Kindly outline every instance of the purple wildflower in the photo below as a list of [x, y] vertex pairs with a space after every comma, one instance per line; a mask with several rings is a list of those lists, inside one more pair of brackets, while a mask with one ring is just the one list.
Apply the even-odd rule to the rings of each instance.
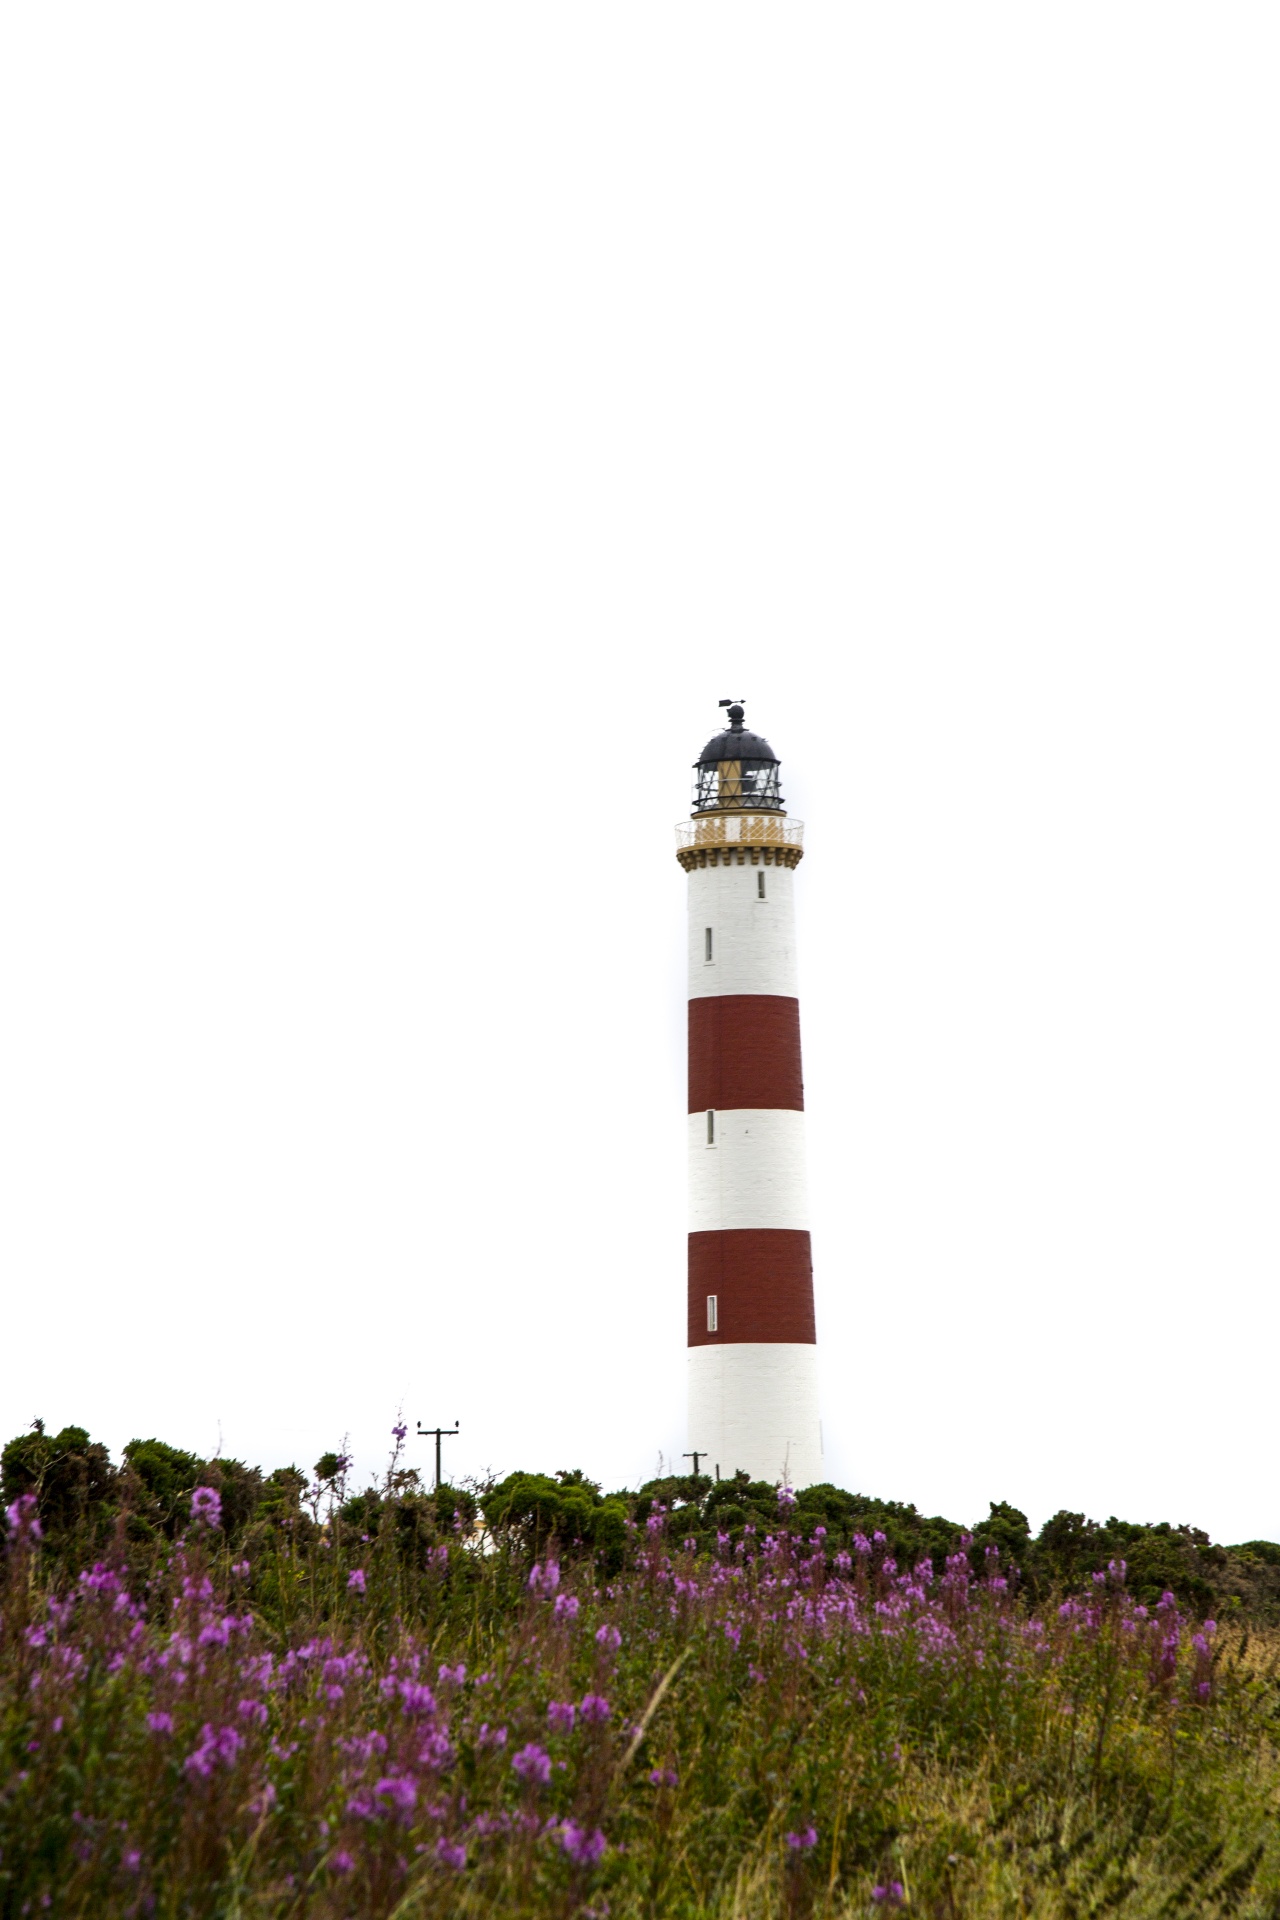
[[563, 1822], [560, 1829], [559, 1844], [568, 1857], [579, 1864], [595, 1864], [602, 1856], [606, 1847], [605, 1837], [599, 1829], [588, 1830], [570, 1819]]
[[406, 1437], [408, 1429], [406, 1424], [401, 1421], [394, 1426], [392, 1430], [393, 1436], [398, 1443], [402, 1443]]
[[621, 1646], [621, 1636], [619, 1630], [614, 1626], [606, 1624], [598, 1628], [595, 1634], [596, 1643], [609, 1651], [615, 1651]]
[[184, 1761], [184, 1769], [207, 1779], [219, 1763], [229, 1768], [234, 1765], [239, 1749], [243, 1743], [243, 1736], [230, 1726], [215, 1730], [211, 1724], [207, 1723], [202, 1728], [200, 1745]]
[[221, 1527], [221, 1497], [217, 1489], [205, 1486], [198, 1486], [193, 1491], [191, 1497], [191, 1515], [193, 1523], [205, 1524], [211, 1527]]
[[354, 1868], [355, 1862], [353, 1856], [347, 1850], [340, 1850], [333, 1855], [330, 1861], [330, 1866], [333, 1871], [342, 1874], [348, 1873]]
[[816, 1846], [818, 1837], [816, 1829], [811, 1825], [798, 1832], [788, 1832], [785, 1837], [787, 1847], [794, 1852], [801, 1852], [810, 1850]]
[[452, 1842], [442, 1835], [437, 1840], [435, 1852], [441, 1864], [455, 1871], [465, 1870], [467, 1862], [466, 1846]]
[[171, 1734], [173, 1730], [173, 1719], [170, 1713], [162, 1711], [156, 1711], [146, 1714], [146, 1722], [149, 1729], [154, 1735]]
[[241, 1700], [238, 1705], [237, 1711], [240, 1717], [260, 1726], [266, 1723], [268, 1716], [266, 1705], [261, 1701], [246, 1698]]
[[418, 1755], [418, 1763], [422, 1766], [434, 1771], [444, 1770], [452, 1764], [454, 1757], [453, 1749], [447, 1734], [439, 1729], [434, 1729], [427, 1733]]
[[559, 1594], [556, 1598], [554, 1608], [554, 1614], [556, 1618], [571, 1621], [576, 1618], [580, 1610], [580, 1601], [576, 1596], [567, 1594]]
[[399, 1686], [403, 1711], [406, 1716], [429, 1715], [436, 1711], [436, 1699], [428, 1685], [404, 1679]]
[[571, 1702], [551, 1701], [547, 1709], [547, 1717], [552, 1730], [556, 1732], [571, 1733], [574, 1728], [577, 1711], [576, 1706]]
[[872, 1902], [888, 1907], [896, 1907], [904, 1904], [904, 1889], [902, 1881], [893, 1880], [885, 1884], [874, 1886], [871, 1891]]
[[356, 1568], [350, 1571], [347, 1581], [347, 1589], [362, 1595], [366, 1592], [366, 1574], [362, 1568]]
[[530, 1783], [545, 1785], [550, 1779], [551, 1759], [537, 1743], [529, 1743], [513, 1756], [511, 1765], [520, 1777]]
[[24, 1533], [34, 1540], [39, 1540], [42, 1536], [41, 1525], [36, 1512], [38, 1501], [33, 1493], [24, 1493], [6, 1509], [6, 1519], [10, 1530], [22, 1537]]
[[389, 1800], [400, 1813], [408, 1815], [416, 1804], [417, 1794], [417, 1784], [412, 1778], [401, 1775], [392, 1775], [378, 1781], [375, 1788], [375, 1793]]
[[664, 1767], [659, 1767], [650, 1771], [648, 1778], [650, 1784], [656, 1787], [662, 1787], [667, 1786], [674, 1787], [678, 1785], [678, 1774], [672, 1769]]
[[602, 1724], [611, 1717], [612, 1707], [606, 1697], [594, 1693], [589, 1693], [583, 1699], [580, 1709], [582, 1720], [587, 1723]]

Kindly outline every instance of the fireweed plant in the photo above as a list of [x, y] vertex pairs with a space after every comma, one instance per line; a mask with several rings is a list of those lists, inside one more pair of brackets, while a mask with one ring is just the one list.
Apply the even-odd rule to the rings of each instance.
[[23, 1494], [8, 1508], [0, 1632], [0, 1915], [315, 1917], [322, 1920], [397, 1920], [436, 1915], [722, 1916], [864, 1914], [909, 1908], [936, 1915], [1280, 1913], [1274, 1635], [1190, 1619], [1171, 1595], [1139, 1605], [1117, 1560], [1074, 1593], [1028, 1603], [996, 1546], [898, 1566], [882, 1532], [834, 1549], [783, 1488], [770, 1526], [679, 1537], [676, 1516], [659, 1502], [608, 1551], [567, 1539], [494, 1538], [461, 1523], [425, 1549], [407, 1583], [392, 1502], [364, 1534], [331, 1518], [304, 1540], [263, 1537], [252, 1554], [228, 1540], [219, 1488], [198, 1484], [186, 1498], [186, 1525], [141, 1565], [120, 1519], [112, 1547], [75, 1575], [46, 1576], [36, 1494]]

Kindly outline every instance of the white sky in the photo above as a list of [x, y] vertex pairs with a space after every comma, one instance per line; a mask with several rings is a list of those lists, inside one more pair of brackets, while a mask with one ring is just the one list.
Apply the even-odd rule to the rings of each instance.
[[1280, 1534], [1275, 1450], [1280, 929], [1277, 902], [1280, 19], [1271, 5], [462, 5], [298, 6], [11, 6], [0, 27], [0, 897], [0, 1438], [43, 1418], [304, 1467], [345, 1434], [372, 1468], [396, 1414], [463, 1424], [445, 1456], [455, 1473], [580, 1464], [610, 1484], [645, 1478], [684, 1444], [684, 888], [670, 828], [688, 808], [689, 766], [731, 695], [773, 742], [809, 845], [798, 883], [818, 1315], [831, 1478], [970, 1520], [991, 1500], [1202, 1523], [1224, 1539]]

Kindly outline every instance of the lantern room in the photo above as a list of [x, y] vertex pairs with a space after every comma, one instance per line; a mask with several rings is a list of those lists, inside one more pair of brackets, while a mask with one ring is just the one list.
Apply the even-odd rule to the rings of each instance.
[[745, 729], [743, 705], [727, 703], [729, 726], [707, 743], [695, 766], [694, 815], [717, 811], [780, 811], [784, 805], [780, 785], [780, 764], [766, 739]]

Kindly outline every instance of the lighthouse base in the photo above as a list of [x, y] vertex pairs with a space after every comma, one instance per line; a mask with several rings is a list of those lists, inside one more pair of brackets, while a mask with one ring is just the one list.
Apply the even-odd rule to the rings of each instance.
[[710, 1469], [726, 1479], [742, 1468], [754, 1479], [801, 1488], [824, 1480], [822, 1437], [819, 1416], [816, 1346], [809, 1343], [729, 1343], [691, 1347], [688, 1354], [689, 1448], [697, 1448]]

